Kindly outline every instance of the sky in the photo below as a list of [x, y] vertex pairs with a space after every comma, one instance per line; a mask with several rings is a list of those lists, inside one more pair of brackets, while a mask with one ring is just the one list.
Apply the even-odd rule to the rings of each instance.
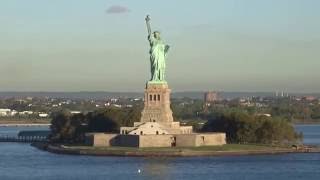
[[198, 1], [172, 0], [153, 1], [147, 0], [40, 0], [0, 0], [0, 91], [137, 91], [143, 91], [146, 82], [150, 77], [149, 66], [147, 32], [144, 17], [150, 13], [152, 30], [160, 30], [163, 40], [171, 47], [167, 61], [167, 80], [172, 91], [196, 91], [200, 90], [237, 91], [275, 91], [298, 92], [320, 92], [320, 20], [320, 0], [202, 0]]

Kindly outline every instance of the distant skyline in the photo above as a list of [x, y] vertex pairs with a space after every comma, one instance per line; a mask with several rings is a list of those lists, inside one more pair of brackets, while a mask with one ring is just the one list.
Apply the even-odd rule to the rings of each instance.
[[109, 91], [136, 92], [143, 91], [145, 83], [149, 78], [149, 66], [147, 34], [144, 19], [146, 14], [150, 14], [152, 28], [161, 32], [162, 37], [171, 47], [167, 63], [167, 80], [171, 88], [175, 91], [195, 91], [200, 90], [268, 92], [274, 91], [299, 92], [320, 92], [320, 21], [320, 1], [316, 0], [225, 0], [175, 1], [171, 0], [153, 1], [141, 0], [137, 1], [127, 0], [96, 0], [92, 1], [84, 0], [30, 0], [26, 1], [14, 0], [1, 0], [0, 8], [0, 91]]

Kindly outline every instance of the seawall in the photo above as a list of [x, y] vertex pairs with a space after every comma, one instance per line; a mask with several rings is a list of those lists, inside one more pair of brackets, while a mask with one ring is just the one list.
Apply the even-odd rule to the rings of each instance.
[[260, 150], [245, 150], [223, 151], [212, 151], [208, 150], [204, 151], [200, 150], [192, 150], [185, 148], [170, 150], [166, 151], [154, 149], [142, 150], [138, 148], [134, 149], [130, 148], [130, 149], [121, 148], [121, 147], [117, 148], [107, 149], [99, 149], [88, 147], [89, 148], [82, 147], [84, 146], [78, 148], [74, 146], [71, 147], [62, 145], [55, 145], [40, 143], [33, 143], [32, 145], [40, 149], [53, 153], [59, 154], [80, 155], [103, 156], [120, 156], [143, 157], [186, 157], [209, 156], [228, 156], [251, 155], [266, 155], [290, 153], [320, 153], [320, 149], [318, 148], [306, 151], [307, 150], [299, 150], [287, 148], [286, 149]]

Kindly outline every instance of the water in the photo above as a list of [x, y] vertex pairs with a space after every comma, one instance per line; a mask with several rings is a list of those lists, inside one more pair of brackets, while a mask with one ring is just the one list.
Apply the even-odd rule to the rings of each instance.
[[304, 138], [304, 140], [303, 140], [305, 144], [318, 145], [320, 145], [320, 125], [296, 125], [296, 130], [302, 132], [303, 132]]
[[[103, 157], [83, 156], [59, 155], [50, 153], [36, 149], [27, 144], [11, 143], [0, 143], [0, 180], [9, 180], [13, 179], [34, 180], [42, 179], [51, 180], [61, 179], [72, 180], [81, 180], [92, 179], [97, 180], [114, 179], [118, 180], [153, 179], [193, 179], [240, 180], [281, 180], [286, 179], [295, 180], [299, 179], [316, 180], [320, 179], [320, 153], [308, 154], [292, 154], [270, 155], [239, 156], [221, 157], [203, 157], [181, 158], [154, 158], [120, 157]], [[317, 144], [319, 144], [320, 135], [316, 133], [320, 132], [320, 125], [298, 125], [297, 129], [303, 131], [306, 137], [305, 141]], [[140, 168], [141, 172], [137, 172]], [[14, 128], [10, 131], [15, 131]]]
[[[17, 136], [20, 131], [24, 131], [41, 130], [49, 130], [49, 127], [47, 126], [26, 126], [10, 127], [4, 127], [0, 126], [0, 136], [4, 136], [7, 135], [11, 137]], [[1, 147], [1, 143], [0, 145]]]

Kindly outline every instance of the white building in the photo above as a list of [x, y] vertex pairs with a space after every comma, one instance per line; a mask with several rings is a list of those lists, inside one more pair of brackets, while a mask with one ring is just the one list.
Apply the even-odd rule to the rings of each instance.
[[0, 116], [9, 116], [11, 113], [11, 109], [0, 109]]
[[11, 110], [10, 115], [10, 116], [14, 116], [19, 113], [17, 112], [19, 111], [13, 110]]
[[38, 116], [42, 118], [45, 118], [49, 116], [47, 113], [39, 113], [39, 115]]
[[35, 112], [31, 111], [22, 111], [17, 113], [20, 115], [31, 115]]
[[70, 111], [71, 114], [80, 114], [82, 112], [80, 111]]

